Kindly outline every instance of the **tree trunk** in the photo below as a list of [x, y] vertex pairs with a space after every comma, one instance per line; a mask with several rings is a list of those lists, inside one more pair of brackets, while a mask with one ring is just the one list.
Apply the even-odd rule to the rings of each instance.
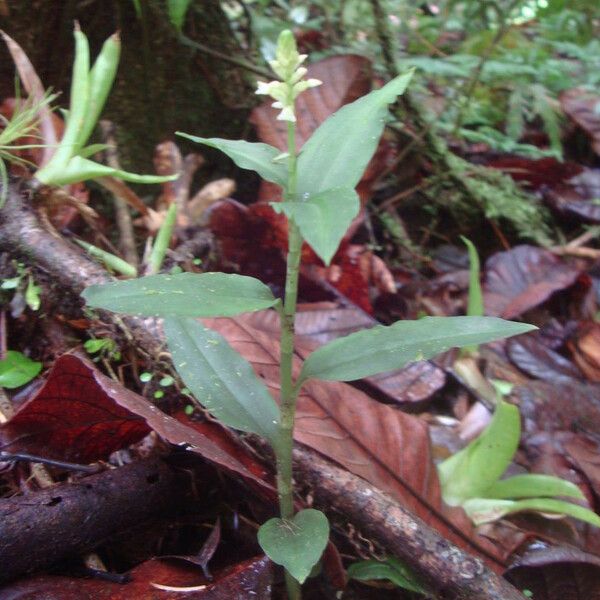
[[[93, 58], [107, 37], [116, 31], [120, 32], [123, 45], [120, 65], [116, 81], [103, 117], [112, 120], [118, 128], [118, 138], [122, 163], [127, 168], [150, 171], [154, 145], [180, 130], [203, 136], [220, 135], [227, 137], [240, 137], [245, 127], [248, 111], [253, 103], [253, 74], [230, 62], [199, 51], [183, 43], [178, 33], [169, 20], [163, 0], [139, 0], [140, 14], [136, 13], [135, 3], [131, 0], [66, 0], [59, 2], [48, 0], [6, 0], [0, 7], [0, 26], [24, 48], [45, 86], [63, 92], [60, 103], [67, 107], [73, 57], [73, 22], [78, 21], [89, 39]], [[184, 27], [185, 35], [226, 57], [239, 58], [242, 52], [231, 30], [218, 0], [193, 0], [188, 10]], [[3, 44], [0, 50], [0, 96], [14, 96], [14, 66]]]

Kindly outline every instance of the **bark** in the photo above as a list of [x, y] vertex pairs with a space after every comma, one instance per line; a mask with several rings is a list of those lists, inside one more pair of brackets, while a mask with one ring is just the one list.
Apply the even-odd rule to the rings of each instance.
[[[361, 479], [325, 461], [314, 452], [297, 447], [295, 457], [298, 480], [311, 486], [318, 505], [336, 510], [365, 534], [380, 544], [391, 554], [404, 560], [423, 576], [424, 580], [444, 599], [469, 600], [522, 600], [523, 596], [507, 582], [495, 574], [479, 560], [467, 554], [449, 542], [396, 502]], [[31, 267], [51, 277], [61, 287], [63, 295], [77, 296], [86, 285], [108, 280], [106, 273], [67, 243], [53, 237], [39, 226], [34, 214], [15, 190], [11, 190], [5, 207], [0, 213], [0, 251], [9, 252], [12, 258], [26, 259]], [[152, 320], [144, 321], [133, 319], [132, 335], [138, 350], [145, 349], [150, 355], [162, 342]]]
[[116, 469], [89, 476], [72, 483], [58, 485], [29, 495], [0, 500], [0, 582], [4, 582], [28, 573], [48, 567], [61, 560], [88, 552], [113, 535], [141, 523], [154, 516], [180, 507], [184, 499], [189, 498], [189, 490], [181, 477], [163, 461], [153, 459], [138, 462]]

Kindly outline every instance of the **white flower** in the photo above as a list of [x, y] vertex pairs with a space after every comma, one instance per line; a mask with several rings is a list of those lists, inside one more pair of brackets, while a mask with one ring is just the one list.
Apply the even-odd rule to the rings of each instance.
[[280, 120], [292, 122], [296, 122], [296, 119], [293, 107], [293, 106], [284, 106], [280, 113], [277, 117], [277, 120]]
[[276, 119], [295, 122], [294, 103], [299, 94], [308, 89], [323, 83], [316, 79], [302, 80], [307, 73], [307, 69], [301, 66], [307, 57], [298, 53], [295, 40], [291, 31], [285, 30], [280, 34], [276, 51], [276, 58], [268, 62], [274, 71], [283, 81], [258, 82], [256, 94], [269, 96], [276, 101], [271, 106], [282, 110]]

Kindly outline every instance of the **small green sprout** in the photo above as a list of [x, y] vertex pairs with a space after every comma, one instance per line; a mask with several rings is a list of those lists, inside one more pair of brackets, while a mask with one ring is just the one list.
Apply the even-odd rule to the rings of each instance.
[[94, 338], [87, 340], [84, 344], [84, 348], [88, 354], [92, 355], [97, 354], [98, 356], [93, 360], [96, 361], [105, 358], [118, 361], [121, 359], [121, 354], [118, 349], [117, 343], [112, 338]]

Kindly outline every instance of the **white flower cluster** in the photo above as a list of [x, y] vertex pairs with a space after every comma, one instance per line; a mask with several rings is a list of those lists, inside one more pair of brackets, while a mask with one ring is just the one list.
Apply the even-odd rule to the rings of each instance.
[[319, 79], [303, 79], [307, 72], [306, 68], [301, 66], [307, 56], [298, 53], [295, 40], [291, 31], [285, 30], [279, 35], [276, 53], [276, 58], [269, 63], [274, 72], [280, 77], [282, 81], [258, 82], [256, 94], [267, 95], [274, 99], [273, 107], [282, 110], [276, 119], [295, 122], [294, 103], [299, 94], [308, 89], [323, 84]]

